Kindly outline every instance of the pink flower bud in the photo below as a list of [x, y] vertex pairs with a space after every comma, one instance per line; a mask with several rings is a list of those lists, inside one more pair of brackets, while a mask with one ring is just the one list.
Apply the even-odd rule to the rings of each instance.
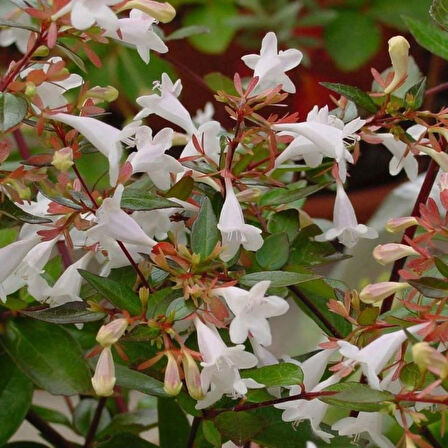
[[114, 363], [110, 347], [105, 347], [102, 351], [100, 355], [96, 366], [95, 373], [91, 381], [94, 389], [97, 395], [106, 397], [112, 395], [116, 380]]
[[164, 390], [170, 395], [174, 396], [178, 395], [182, 387], [182, 383], [180, 379], [179, 370], [177, 363], [175, 358], [171, 352], [167, 352], [166, 355], [168, 359], [167, 368], [166, 366], [164, 381]]
[[191, 397], [197, 400], [201, 400], [204, 396], [201, 382], [199, 369], [197, 364], [192, 357], [188, 352], [184, 352], [183, 355], [182, 361], [186, 384]]
[[410, 227], [418, 225], [418, 220], [414, 217], [401, 217], [397, 218], [393, 218], [388, 221], [386, 225], [386, 230], [391, 233], [397, 233], [405, 230]]
[[97, 334], [96, 339], [99, 344], [104, 347], [108, 347], [114, 344], [122, 337], [128, 326], [128, 321], [124, 318], [120, 318], [114, 320], [107, 324], [102, 326], [99, 330]]
[[410, 286], [408, 283], [402, 282], [382, 282], [374, 284], [370, 284], [363, 288], [359, 295], [360, 300], [365, 303], [372, 304], [383, 300], [393, 294]]
[[377, 262], [383, 265], [393, 262], [401, 258], [409, 256], [415, 256], [420, 254], [411, 247], [407, 245], [394, 243], [387, 243], [389, 244], [380, 245], [376, 246], [373, 252], [373, 256]]
[[422, 373], [428, 370], [438, 376], [443, 380], [447, 378], [448, 374], [448, 361], [446, 357], [428, 344], [427, 342], [421, 342], [413, 345], [412, 350], [412, 354], [414, 361], [417, 365]]
[[60, 171], [65, 172], [69, 170], [72, 166], [74, 162], [73, 161], [73, 155], [72, 148], [66, 147], [59, 150], [54, 153], [53, 158], [51, 164]]

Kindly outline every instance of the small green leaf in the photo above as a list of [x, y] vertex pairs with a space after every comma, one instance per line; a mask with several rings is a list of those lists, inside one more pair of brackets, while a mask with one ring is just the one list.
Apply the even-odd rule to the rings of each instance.
[[4, 214], [9, 217], [20, 222], [32, 224], [40, 224], [49, 223], [52, 221], [49, 219], [40, 217], [32, 215], [24, 211], [20, 208], [15, 205], [8, 197], [4, 196], [3, 200], [0, 204], [0, 215]]
[[193, 25], [180, 28], [175, 31], [167, 36], [164, 40], [167, 41], [184, 39], [193, 36], [206, 34], [210, 32], [210, 30], [208, 27], [201, 25]]
[[30, 31], [39, 32], [39, 29], [29, 24], [25, 24], [16, 22], [2, 18], [0, 18], [0, 26], [3, 27], [9, 27], [13, 28], [29, 30]]
[[441, 26], [446, 29], [448, 29], [448, 0], [433, 0], [430, 10], [430, 13], [434, 20]]
[[33, 311], [22, 310], [21, 313], [31, 318], [55, 324], [61, 324], [84, 323], [97, 321], [103, 319], [106, 315], [106, 313], [89, 311], [87, 303], [78, 301], [76, 302], [70, 302], [56, 307]]
[[189, 435], [190, 430], [190, 426], [186, 416], [174, 399], [168, 399], [158, 398], [158, 412], [160, 448], [187, 447]]
[[17, 368], [8, 355], [4, 353], [0, 353], [0, 363], [1, 367], [0, 384], [0, 446], [2, 446], [15, 432], [22, 423], [31, 404], [33, 385], [25, 375]]
[[228, 77], [218, 72], [211, 72], [204, 76], [204, 81], [212, 90], [217, 91], [223, 91], [229, 94], [237, 94], [233, 81]]
[[123, 432], [139, 433], [147, 429], [149, 426], [157, 421], [155, 410], [144, 409], [126, 413], [122, 413], [115, 415], [108, 425], [101, 430], [97, 436], [100, 439]]
[[218, 415], [214, 420], [215, 425], [221, 434], [239, 446], [243, 445], [248, 441], [253, 439], [255, 435], [259, 433], [263, 428], [263, 421], [253, 413], [247, 412], [225, 412]]
[[211, 420], [204, 420], [201, 422], [202, 430], [205, 439], [215, 447], [217, 448], [221, 448], [222, 446], [222, 441], [221, 436], [218, 430], [214, 424]]
[[444, 298], [448, 296], [448, 281], [441, 279], [433, 277], [423, 277], [417, 280], [410, 280], [409, 284], [418, 290], [422, 294], [426, 297], [431, 298]]
[[168, 200], [164, 198], [158, 196], [148, 191], [142, 191], [137, 189], [131, 188], [124, 189], [121, 201], [121, 207], [133, 211], [138, 211], [143, 210], [147, 211], [151, 210], [169, 208], [179, 208], [179, 205], [174, 202]]
[[358, 106], [362, 108], [366, 111], [372, 113], [376, 113], [377, 107], [370, 96], [359, 88], [352, 86], [337, 83], [321, 82], [320, 84], [352, 101]]
[[405, 97], [407, 103], [413, 110], [417, 110], [422, 106], [424, 99], [426, 88], [427, 80], [425, 76], [416, 84], [409, 89], [406, 94]]
[[424, 23], [410, 17], [403, 17], [410, 31], [418, 43], [423, 47], [432, 53], [448, 61], [448, 33], [439, 29], [433, 25]]
[[339, 383], [328, 387], [323, 390], [327, 391], [338, 392], [334, 395], [321, 397], [320, 400], [332, 405], [342, 408], [358, 411], [364, 411], [371, 412], [378, 411], [383, 408], [385, 402], [394, 400], [394, 395], [389, 392], [371, 389], [369, 386], [359, 383], [351, 382], [347, 382], [343, 383]]
[[368, 307], [361, 312], [358, 318], [358, 323], [361, 325], [371, 325], [375, 323], [380, 311], [381, 310], [377, 307]]
[[31, 408], [32, 410], [47, 422], [59, 424], [71, 427], [71, 424], [68, 418], [61, 412], [54, 409], [47, 408], [42, 406], [32, 405]]
[[85, 73], [87, 73], [86, 67], [84, 62], [82, 58], [76, 53], [63, 43], [59, 41], [60, 42], [56, 43], [56, 48], [57, 48], [63, 53], [79, 68]]
[[268, 231], [272, 234], [285, 232], [290, 240], [288, 241], [293, 241], [298, 232], [300, 227], [299, 220], [299, 216], [297, 210], [291, 209], [275, 213], [273, 213], [268, 222]]
[[136, 390], [145, 394], [160, 397], [168, 397], [167, 393], [164, 391], [162, 382], [147, 375], [141, 372], [132, 370], [127, 367], [117, 364], [116, 369], [117, 385], [126, 389], [132, 390]]
[[262, 195], [260, 199], [260, 205], [265, 206], [273, 206], [282, 205], [302, 199], [303, 199], [329, 186], [328, 182], [327, 184], [318, 184], [298, 189], [278, 189], [272, 190]]
[[220, 234], [217, 228], [217, 221], [211, 202], [206, 196], [202, 203], [201, 209], [197, 218], [192, 227], [191, 242], [191, 246], [194, 253], [199, 254], [202, 260], [206, 259], [213, 251], [220, 239]]
[[196, 311], [196, 307], [194, 305], [191, 300], [188, 301], [183, 298], [185, 297], [180, 297], [170, 302], [165, 312], [167, 316], [172, 316], [173, 320], [181, 320], [192, 314], [192, 313]]
[[441, 274], [446, 278], [448, 278], [448, 266], [441, 258], [437, 257], [435, 257], [434, 260], [436, 267]]
[[256, 259], [258, 263], [262, 268], [270, 270], [276, 270], [282, 268], [288, 260], [289, 254], [289, 241], [286, 233], [280, 233], [278, 234], [271, 235], [265, 239], [263, 245], [256, 253]]
[[253, 379], [259, 383], [263, 384], [267, 387], [284, 386], [291, 386], [301, 384], [303, 380], [303, 373], [300, 367], [291, 363], [282, 363], [278, 364], [245, 370], [240, 371], [242, 378], [249, 378]]
[[192, 191], [194, 186], [194, 182], [191, 176], [185, 176], [178, 181], [175, 185], [173, 185], [169, 191], [165, 193], [165, 197], [173, 197], [182, 200], [187, 200], [190, 195]]
[[28, 106], [27, 101], [23, 98], [19, 96], [8, 93], [0, 93], [0, 132], [4, 132], [10, 129], [20, 123], [26, 116]]
[[133, 315], [139, 315], [141, 312], [141, 303], [139, 298], [131, 289], [124, 285], [108, 278], [102, 277], [84, 270], [80, 269], [78, 271], [83, 278], [107, 300], [120, 309], [126, 310]]
[[36, 385], [55, 395], [66, 395], [87, 394], [91, 392], [91, 375], [89, 367], [77, 342], [64, 328], [31, 319], [18, 319], [7, 322], [5, 332], [1, 340], [2, 345], [14, 361], [25, 374], [30, 377]]
[[104, 442], [98, 444], [96, 448], [157, 448], [157, 446], [153, 444], [142, 439], [136, 435], [128, 433], [122, 433], [124, 434], [119, 434]]
[[305, 274], [293, 272], [283, 271], [262, 271], [243, 275], [239, 280], [240, 284], [246, 286], [250, 287], [261, 281], [266, 280], [272, 281], [270, 287], [282, 287], [294, 285], [305, 282], [308, 282], [316, 279], [320, 277], [310, 274]]

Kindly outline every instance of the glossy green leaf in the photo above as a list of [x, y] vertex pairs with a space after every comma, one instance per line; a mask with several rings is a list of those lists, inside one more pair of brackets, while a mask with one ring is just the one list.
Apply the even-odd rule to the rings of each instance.
[[187, 417], [173, 398], [168, 399], [158, 398], [158, 421], [160, 448], [186, 447], [188, 442], [190, 427]]
[[211, 72], [204, 76], [204, 81], [212, 90], [217, 91], [223, 91], [230, 94], [237, 94], [234, 84], [232, 79], [218, 72]]
[[441, 26], [446, 29], [448, 29], [448, 0], [432, 0], [432, 4], [430, 9], [430, 13], [434, 20]]
[[197, 35], [202, 35], [207, 34], [211, 31], [207, 26], [199, 25], [193, 25], [180, 28], [168, 35], [164, 40], [167, 41], [184, 39], [190, 37]]
[[180, 297], [170, 302], [165, 312], [167, 316], [172, 316], [173, 320], [182, 320], [196, 311], [196, 307], [194, 305], [191, 300], [185, 300], [184, 297]]
[[217, 227], [217, 220], [211, 203], [209, 199], [205, 196], [199, 214], [192, 227], [191, 242], [191, 246], [194, 253], [199, 254], [202, 260], [206, 259], [213, 251], [220, 239], [220, 233]]
[[97, 321], [103, 319], [106, 315], [106, 313], [89, 311], [87, 302], [70, 302], [56, 307], [43, 309], [41, 310], [29, 311], [23, 310], [21, 313], [31, 318], [59, 325], [64, 324], [83, 323]]
[[448, 278], [448, 266], [441, 258], [437, 257], [435, 257], [434, 260], [437, 270], [446, 278]]
[[185, 176], [176, 183], [176, 184], [172, 186], [170, 190], [166, 193], [166, 197], [174, 197], [181, 200], [187, 200], [190, 195], [192, 191], [194, 186], [194, 182], [191, 176]]
[[27, 109], [28, 105], [26, 100], [20, 96], [14, 95], [10, 93], [0, 93], [0, 132], [4, 132], [10, 129], [18, 124], [26, 117]]
[[129, 369], [128, 367], [116, 364], [116, 371], [117, 385], [126, 389], [132, 390], [136, 390], [145, 394], [160, 397], [168, 397], [167, 393], [164, 391], [162, 382], [145, 374], [144, 373]]
[[32, 224], [42, 224], [51, 222], [50, 219], [40, 217], [32, 215], [24, 211], [13, 203], [8, 197], [4, 196], [2, 201], [0, 203], [0, 215], [5, 215], [11, 218], [20, 222]]
[[59, 424], [71, 427], [70, 420], [61, 412], [57, 410], [44, 407], [36, 405], [32, 405], [31, 408], [34, 412], [47, 422], [52, 423]]
[[280, 188], [272, 190], [262, 195], [260, 199], [260, 205], [265, 206], [271, 206], [282, 205], [303, 199], [329, 186], [329, 184], [318, 184], [298, 189], [280, 189]]
[[33, 386], [31, 382], [16, 366], [7, 354], [0, 352], [0, 364], [1, 368], [0, 383], [0, 446], [2, 446], [15, 432], [22, 423], [31, 404]]
[[410, 17], [403, 17], [410, 31], [418, 43], [424, 48], [436, 55], [444, 59], [448, 60], [448, 32], [442, 31], [434, 25], [424, 23]]
[[39, 29], [33, 25], [20, 23], [2, 18], [0, 18], [0, 26], [3, 27], [7, 27], [21, 29], [26, 29], [24, 30], [39, 32]]
[[122, 432], [129, 432], [137, 434], [147, 429], [151, 425], [157, 421], [157, 415], [155, 411], [156, 410], [144, 409], [131, 412], [116, 414], [107, 426], [100, 431], [98, 431], [98, 438], [102, 439], [104, 437], [118, 434]]
[[352, 101], [358, 106], [368, 112], [372, 113], [376, 113], [377, 107], [370, 96], [359, 88], [352, 86], [337, 83], [321, 82], [320, 84]]
[[221, 448], [222, 446], [222, 441], [221, 436], [213, 421], [209, 420], [204, 420], [201, 422], [202, 432], [203, 434], [205, 439], [216, 448]]
[[300, 367], [291, 363], [281, 363], [278, 364], [245, 370], [240, 372], [242, 378], [251, 378], [267, 387], [282, 386], [291, 386], [300, 384], [303, 380], [303, 373]]
[[122, 433], [124, 434], [119, 434], [104, 442], [98, 444], [96, 448], [157, 448], [157, 446], [153, 444], [142, 439], [136, 435], [129, 433]]
[[146, 211], [158, 209], [171, 208], [177, 208], [180, 206], [174, 202], [168, 200], [164, 198], [158, 196], [148, 191], [142, 191], [137, 189], [131, 188], [124, 189], [121, 201], [121, 207], [133, 211], [146, 210]]
[[272, 234], [285, 232], [290, 240], [288, 241], [293, 241], [298, 232], [300, 227], [298, 211], [294, 209], [290, 209], [275, 213], [273, 213], [268, 222], [268, 231]]
[[289, 286], [311, 281], [316, 279], [320, 277], [310, 274], [305, 274], [293, 272], [281, 271], [263, 271], [247, 274], [241, 277], [239, 281], [241, 285], [248, 286], [250, 287], [261, 281], [267, 280], [271, 281], [271, 287], [282, 287]]
[[139, 315], [141, 312], [141, 303], [139, 298], [131, 289], [124, 285], [108, 278], [102, 277], [80, 269], [78, 271], [83, 278], [96, 290], [105, 298], [119, 309], [127, 310], [132, 315]]
[[441, 279], [433, 277], [423, 277], [416, 280], [410, 280], [409, 284], [418, 290], [420, 293], [429, 298], [444, 298], [448, 296], [448, 281]]
[[68, 332], [61, 327], [30, 319], [18, 319], [7, 322], [4, 334], [1, 339], [2, 344], [10, 356], [23, 372], [31, 378], [36, 385], [55, 395], [64, 395], [87, 394], [91, 392], [91, 375], [89, 367], [77, 342]]
[[426, 90], [427, 80], [425, 76], [416, 84], [410, 88], [407, 92], [405, 96], [407, 104], [414, 110], [418, 110], [423, 104], [424, 99]]
[[263, 269], [274, 270], [282, 268], [288, 260], [289, 254], [289, 241], [286, 233], [280, 233], [278, 234], [271, 235], [265, 239], [263, 245], [256, 253], [256, 259], [258, 263]]
[[225, 412], [218, 415], [214, 420], [215, 425], [223, 437], [224, 436], [239, 446], [243, 445], [248, 441], [252, 440], [263, 428], [263, 422], [256, 414], [249, 412]]

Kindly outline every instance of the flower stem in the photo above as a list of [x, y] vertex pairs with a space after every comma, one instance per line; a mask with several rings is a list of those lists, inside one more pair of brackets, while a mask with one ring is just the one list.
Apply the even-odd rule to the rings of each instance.
[[193, 448], [196, 437], [202, 418], [198, 417], [194, 417], [190, 431], [188, 441], [186, 447], [187, 448]]
[[20, 129], [17, 129], [13, 131], [13, 135], [18, 147], [19, 153], [22, 159], [25, 160], [31, 157], [31, 153], [24, 137]]
[[73, 448], [72, 444], [64, 438], [56, 431], [44, 420], [37, 414], [33, 410], [29, 410], [26, 416], [26, 420], [41, 432], [45, 439], [57, 448]]
[[84, 448], [91, 448], [93, 444], [94, 440], [100, 421], [102, 413], [106, 403], [106, 397], [102, 397], [98, 400], [98, 404], [94, 415], [87, 434], [85, 441]]

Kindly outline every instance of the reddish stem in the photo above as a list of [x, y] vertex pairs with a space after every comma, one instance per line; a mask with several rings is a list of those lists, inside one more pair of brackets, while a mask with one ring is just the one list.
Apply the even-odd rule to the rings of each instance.
[[27, 160], [31, 155], [28, 145], [20, 129], [17, 129], [13, 131], [13, 136], [17, 144], [18, 149], [20, 155], [23, 160]]

